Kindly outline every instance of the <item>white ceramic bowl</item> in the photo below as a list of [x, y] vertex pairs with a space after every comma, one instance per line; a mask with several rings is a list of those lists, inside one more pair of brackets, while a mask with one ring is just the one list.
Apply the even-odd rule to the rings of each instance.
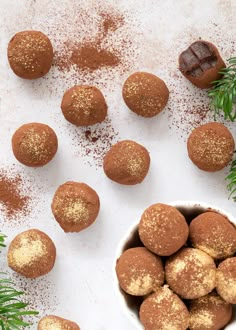
[[[138, 226], [140, 219], [139, 219], [130, 226], [127, 232], [121, 240], [119, 244], [118, 248], [116, 252], [115, 261], [113, 267], [113, 271], [116, 295], [120, 302], [122, 308], [124, 312], [128, 317], [136, 328], [140, 330], [143, 330], [143, 327], [139, 319], [138, 312], [138, 307], [140, 304], [137, 297], [132, 297], [126, 294], [120, 287], [117, 278], [115, 269], [117, 260], [125, 250], [129, 248], [138, 246], [140, 242], [138, 231]], [[209, 211], [214, 211], [219, 213], [228, 218], [230, 222], [236, 225], [236, 219], [230, 214], [220, 208], [203, 202], [187, 201], [176, 201], [168, 204], [175, 207], [185, 216], [186, 220], [191, 219], [204, 212]], [[224, 330], [236, 330], [236, 308], [234, 308], [234, 317], [230, 324]]]

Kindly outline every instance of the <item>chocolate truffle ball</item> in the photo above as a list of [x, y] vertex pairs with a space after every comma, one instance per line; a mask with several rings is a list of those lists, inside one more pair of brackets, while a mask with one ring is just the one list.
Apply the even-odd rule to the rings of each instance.
[[195, 300], [191, 301], [189, 310], [190, 314], [190, 319], [189, 330], [219, 330], [224, 328], [228, 324], [231, 319], [232, 315], [232, 306], [224, 301], [221, 297], [214, 293], [208, 295]]
[[216, 288], [219, 295], [227, 302], [232, 304], [236, 304], [236, 257], [232, 257], [222, 261], [218, 267], [216, 275]]
[[164, 330], [168, 329], [175, 330], [187, 330], [189, 323], [189, 313], [185, 305], [179, 297], [175, 294], [166, 286], [164, 286], [144, 300], [140, 308], [140, 318], [141, 322], [146, 330]]
[[92, 86], [88, 86], [82, 85], [73, 87], [66, 91], [63, 97], [61, 105], [62, 112], [66, 120], [73, 124], [77, 126], [87, 126], [96, 124], [102, 122], [105, 118], [107, 114], [107, 105], [103, 95], [99, 89]]
[[146, 176], [148, 172], [150, 164], [150, 157], [148, 151], [141, 145], [133, 141], [127, 140], [119, 142], [112, 146], [105, 156], [103, 164], [104, 171], [108, 178], [118, 183], [126, 185], [134, 185], [142, 182]]
[[190, 45], [187, 49], [180, 54], [179, 59], [179, 68], [182, 74], [190, 81], [196, 86], [200, 88], [209, 88], [212, 86], [212, 82], [221, 78], [219, 71], [224, 68], [225, 68], [225, 64], [220, 55], [218, 50], [212, 43], [202, 40], [198, 40]]
[[184, 248], [178, 252], [167, 260], [165, 269], [166, 273], [166, 278], [167, 282], [172, 290], [183, 298], [186, 299], [196, 299], [203, 296], [208, 294], [215, 288], [216, 282], [216, 268], [215, 264], [213, 260], [209, 255], [202, 251], [197, 249], [191, 248]]
[[95, 191], [85, 183], [73, 182], [69, 181], [61, 185], [56, 191], [51, 206], [53, 214], [56, 220], [65, 232], [79, 232], [90, 226], [94, 222], [98, 215], [100, 207], [99, 197]]
[[223, 216], [215, 212], [205, 212], [193, 219], [190, 225], [190, 238], [193, 246], [205, 252], [215, 259], [221, 259], [226, 258], [235, 254], [236, 252], [236, 228]]
[[188, 155], [191, 160], [199, 169], [210, 172], [214, 172], [222, 169], [229, 164], [233, 156], [235, 145], [233, 137], [229, 130], [221, 123], [211, 122], [212, 123], [205, 124], [194, 129], [188, 139], [187, 143]]
[[126, 250], [117, 261], [116, 267], [116, 271], [119, 282], [120, 285], [125, 292], [131, 295], [138, 296], [143, 296], [148, 294], [154, 291], [164, 283], [164, 271], [162, 263], [161, 258], [153, 254], [144, 247], [137, 247]]
[[166, 85], [163, 80], [156, 76], [152, 74], [144, 72], [137, 72], [128, 77], [128, 78], [125, 82], [123, 88], [123, 97], [126, 104], [130, 110], [141, 116], [146, 117], [152, 117], [158, 114], [163, 110], [166, 105], [168, 101], [169, 95], [169, 91]]
[[189, 229], [186, 221], [184, 217], [176, 208], [169, 205], [161, 204], [154, 204], [145, 210], [141, 218], [138, 229], [140, 238], [144, 245], [151, 251], [161, 256], [169, 256], [177, 251], [186, 243], [189, 233]]
[[8, 47], [8, 60], [11, 68], [16, 75], [22, 78], [27, 79], [34, 79], [39, 78], [43, 76], [48, 73], [51, 67], [53, 58], [53, 50], [52, 45], [50, 41], [46, 35], [39, 31], [23, 31], [15, 34], [10, 41]]
[[55, 155], [57, 151], [58, 147], [58, 142], [57, 137], [53, 129], [48, 126], [44, 124], [38, 123], [30, 123], [23, 125], [17, 129], [12, 138], [12, 147], [14, 155], [18, 161], [27, 166], [32, 167], [38, 167], [46, 165]]
[[11, 269], [20, 274], [28, 278], [36, 278], [40, 276], [44, 275], [50, 272], [54, 266], [56, 255], [56, 249], [54, 244], [47, 234], [36, 229], [32, 229], [21, 233], [16, 236], [12, 241], [9, 247], [8, 254], [8, 264]]
[[77, 324], [73, 322], [57, 316], [51, 315], [49, 315], [44, 317], [39, 321], [38, 325], [37, 330], [80, 330], [80, 328]]

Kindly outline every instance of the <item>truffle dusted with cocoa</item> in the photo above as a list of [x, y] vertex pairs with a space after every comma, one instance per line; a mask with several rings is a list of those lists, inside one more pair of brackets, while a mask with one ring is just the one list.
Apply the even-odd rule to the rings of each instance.
[[179, 59], [179, 68], [182, 74], [190, 81], [196, 86], [200, 88], [210, 88], [213, 81], [220, 79], [221, 74], [219, 73], [221, 69], [225, 68], [225, 64], [220, 55], [218, 50], [212, 43], [202, 40], [198, 40], [190, 45], [187, 49], [180, 54]]
[[125, 82], [123, 88], [123, 97], [126, 104], [129, 108], [131, 110], [137, 114], [144, 117], [152, 117], [158, 114], [163, 110], [166, 105], [168, 101], [169, 95], [169, 91], [164, 81], [158, 77], [152, 74], [144, 72], [137, 72], [128, 77], [128, 78]]
[[43, 166], [50, 162], [55, 155], [57, 151], [58, 147], [58, 142], [57, 137], [55, 133], [52, 128], [47, 125], [39, 123], [31, 123], [23, 125], [17, 129], [12, 138], [12, 147], [14, 155], [18, 161], [27, 166], [32, 167], [38, 167]]
[[164, 282], [164, 271], [162, 263], [161, 258], [153, 254], [144, 247], [137, 247], [126, 250], [120, 257], [117, 261], [116, 268], [116, 272], [120, 285], [125, 292], [131, 295], [138, 296], [143, 296], [157, 290]]
[[88, 126], [103, 122], [107, 114], [107, 105], [103, 95], [98, 88], [93, 86], [79, 85], [80, 86], [75, 86], [66, 91], [63, 97], [61, 105], [62, 112], [66, 120], [77, 126]]
[[46, 35], [39, 31], [23, 31], [15, 34], [10, 41], [8, 47], [8, 60], [11, 68], [16, 75], [22, 78], [27, 79], [34, 79], [39, 78], [43, 76], [48, 73], [51, 67], [53, 58], [53, 50], [52, 45], [50, 41]]
[[189, 157], [194, 164], [200, 169], [205, 171], [212, 172], [218, 171], [222, 169], [227, 166], [232, 159], [234, 152], [235, 146], [234, 139], [232, 135], [228, 129], [221, 123], [211, 122], [198, 127], [193, 130], [188, 139], [187, 144], [188, 153]]
[[216, 267], [213, 259], [209, 255], [202, 251], [197, 249], [191, 248], [183, 248], [178, 252], [167, 260], [165, 268], [166, 274], [166, 279], [168, 284], [172, 290], [180, 296], [185, 299], [195, 299], [203, 296], [208, 294], [215, 288], [216, 282]]
[[190, 319], [189, 330], [218, 330], [222, 329], [230, 322], [232, 315], [232, 305], [226, 302], [219, 296], [215, 292], [190, 302], [190, 306], [189, 310], [190, 314]]
[[57, 316], [51, 315], [49, 315], [44, 317], [39, 321], [38, 325], [37, 330], [80, 330], [80, 328], [76, 323], [66, 319]]
[[133, 141], [129, 140], [125, 140], [115, 144], [111, 148], [107, 153], [104, 158], [103, 165], [104, 171], [108, 178], [118, 183], [126, 185], [134, 185], [142, 182], [146, 176], [148, 172], [150, 165], [150, 157], [148, 151], [141, 145]]
[[43, 232], [36, 229], [32, 229], [21, 233], [16, 236], [12, 241], [9, 247], [7, 256], [8, 260], [8, 264], [11, 269], [20, 274], [28, 278], [36, 278], [40, 276], [44, 275], [50, 272], [54, 266], [56, 255], [56, 249], [54, 244], [48, 235]]
[[152, 205], [144, 211], [139, 224], [139, 229], [138, 229], [140, 238], [144, 245], [151, 251], [161, 256], [170, 256], [181, 248], [186, 242], [188, 237], [189, 231], [188, 225], [183, 215], [175, 208], [169, 205], [159, 203]]
[[218, 213], [214, 212], [206, 212], [201, 214], [191, 221], [190, 226], [190, 239], [193, 246], [209, 254], [212, 258], [219, 259], [223, 259], [231, 256], [236, 253], [236, 230], [234, 226], [228, 221], [228, 219]]
[[90, 187], [86, 183], [70, 182], [66, 182], [60, 186], [56, 191], [51, 206], [53, 214], [56, 220], [65, 232], [79, 232], [90, 226], [96, 219], [98, 215], [100, 207], [100, 203], [99, 198], [96, 192]]
[[225, 260], [220, 263], [217, 270], [216, 277], [216, 288], [219, 295], [227, 302], [232, 304], [236, 304], [236, 257], [232, 257]]
[[147, 297], [141, 305], [139, 314], [141, 322], [146, 330], [164, 330], [168, 329], [175, 330], [186, 330], [189, 325], [189, 313], [186, 306], [179, 297], [175, 294], [166, 286], [160, 288], [154, 293]]

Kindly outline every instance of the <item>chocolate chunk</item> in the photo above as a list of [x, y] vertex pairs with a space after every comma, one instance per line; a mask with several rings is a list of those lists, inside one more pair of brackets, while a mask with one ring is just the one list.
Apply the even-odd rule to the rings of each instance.
[[187, 49], [180, 54], [179, 59], [179, 68], [183, 75], [195, 85], [201, 88], [209, 88], [212, 82], [220, 78], [219, 72], [225, 65], [216, 47], [212, 44], [208, 42], [199, 40], [190, 45]]
[[180, 69], [184, 71], [188, 74], [194, 76], [194, 77], [199, 76], [205, 71], [211, 68], [214, 68], [217, 62], [217, 58], [213, 49], [211, 46], [201, 41], [196, 41], [198, 42], [193, 43], [187, 50], [180, 55]]

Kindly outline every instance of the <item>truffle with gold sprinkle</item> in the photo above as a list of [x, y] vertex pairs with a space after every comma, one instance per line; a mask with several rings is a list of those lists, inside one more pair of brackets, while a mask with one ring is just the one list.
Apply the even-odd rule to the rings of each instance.
[[14, 155], [18, 161], [27, 166], [32, 167], [36, 167], [43, 166], [50, 162], [55, 155], [57, 151], [58, 147], [58, 142], [57, 137], [55, 133], [52, 128], [47, 125], [40, 123], [31, 123], [23, 125], [17, 129], [12, 138], [12, 147]]
[[39, 321], [38, 325], [37, 330], [80, 330], [80, 328], [76, 323], [66, 319], [57, 316], [51, 315], [49, 315], [44, 317]]
[[16, 236], [12, 241], [9, 247], [7, 256], [8, 260], [8, 265], [16, 272], [28, 278], [36, 278], [40, 276], [44, 275], [50, 272], [54, 266], [55, 261], [56, 257], [56, 249], [54, 244], [50, 237], [43, 232], [36, 229], [32, 229], [21, 233]]
[[51, 206], [53, 214], [56, 220], [65, 232], [79, 232], [90, 226], [96, 219], [98, 215], [100, 207], [100, 203], [98, 194], [90, 187], [84, 183], [74, 182], [70, 181], [63, 184], [56, 190]]
[[133, 141], [129, 140], [126, 140], [119, 142], [112, 146], [105, 156], [103, 164], [104, 171], [108, 178], [118, 183], [128, 185], [134, 185], [142, 182], [146, 176], [148, 172], [150, 165], [150, 157], [148, 152], [146, 148], [139, 144]]
[[34, 79], [39, 78], [43, 76], [48, 73], [51, 67], [53, 59], [53, 48], [51, 43], [49, 39], [46, 35], [39, 31], [34, 31], [29, 30], [16, 33], [12, 38], [9, 43], [8, 48], [8, 60], [11, 68], [16, 75], [22, 78], [27, 79]]

